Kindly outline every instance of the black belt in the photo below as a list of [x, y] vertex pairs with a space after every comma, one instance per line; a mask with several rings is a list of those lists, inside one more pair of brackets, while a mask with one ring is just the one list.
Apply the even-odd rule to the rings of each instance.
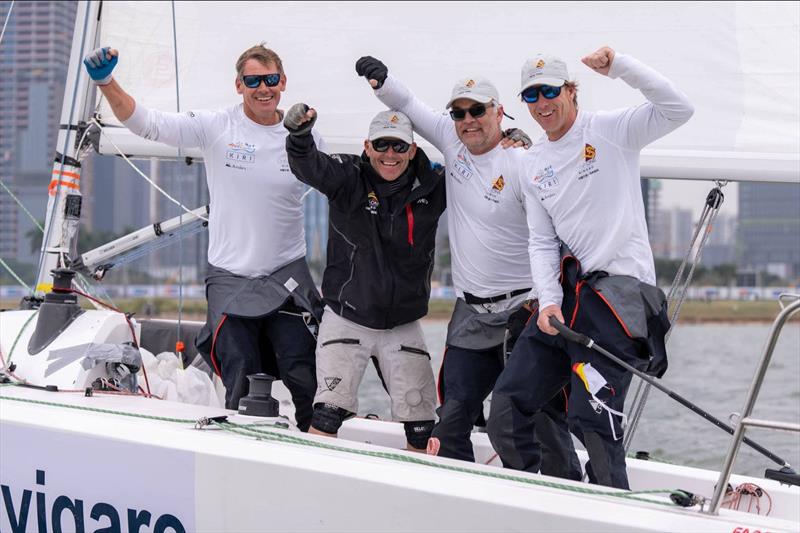
[[464, 292], [464, 299], [467, 304], [477, 304], [496, 303], [528, 292], [532, 289], [528, 288], [526, 289], [521, 289], [499, 295], [487, 297], [478, 297], [468, 293]]

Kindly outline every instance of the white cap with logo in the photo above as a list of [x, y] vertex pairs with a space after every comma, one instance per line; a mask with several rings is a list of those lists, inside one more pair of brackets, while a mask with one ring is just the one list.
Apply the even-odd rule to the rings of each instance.
[[389, 110], [380, 112], [375, 116], [370, 124], [368, 140], [372, 141], [381, 138], [393, 138], [401, 140], [410, 144], [413, 143], [413, 128], [410, 119], [405, 115], [398, 111]]
[[486, 104], [493, 101], [499, 104], [499, 94], [497, 88], [487, 79], [479, 77], [473, 78], [465, 78], [457, 82], [452, 91], [451, 97], [446, 106], [449, 110], [455, 100], [462, 98], [473, 100], [477, 102]]
[[566, 64], [563, 60], [555, 56], [544, 54], [539, 54], [535, 58], [527, 60], [522, 67], [521, 76], [521, 92], [530, 87], [537, 85], [548, 85], [557, 87], [561, 87], [569, 80], [569, 76]]

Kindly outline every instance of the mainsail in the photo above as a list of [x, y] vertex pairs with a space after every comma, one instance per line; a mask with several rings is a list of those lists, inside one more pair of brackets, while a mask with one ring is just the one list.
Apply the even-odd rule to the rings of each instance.
[[[354, 62], [363, 54], [378, 57], [424, 101], [436, 109], [443, 109], [455, 80], [465, 76], [486, 76], [497, 85], [507, 112], [518, 119], [511, 124], [537, 136], [540, 132], [518, 97], [520, 68], [525, 59], [541, 51], [562, 56], [580, 85], [579, 106], [590, 110], [625, 107], [643, 99], [634, 89], [594, 73], [580, 63], [580, 58], [603, 44], [632, 55], [659, 70], [687, 92], [698, 111], [686, 126], [651, 145], [642, 156], [642, 176], [666, 178], [800, 181], [800, 4], [793, 2], [502, 2], [468, 4], [383, 2], [287, 3], [229, 2], [104, 2], [99, 43], [121, 50], [120, 66], [113, 73], [142, 106], [176, 111], [179, 93], [181, 110], [222, 108], [240, 100], [234, 89], [234, 62], [241, 51], [263, 40], [280, 54], [289, 80], [281, 107], [304, 101], [319, 111], [318, 127], [333, 151], [360, 151], [370, 118], [382, 108], [364, 81], [355, 75]], [[118, 145], [131, 155], [179, 155], [166, 147], [146, 148], [147, 143], [120, 131]], [[108, 107], [99, 106], [105, 124], [116, 124]], [[101, 150], [113, 154], [117, 150], [104, 142]]]

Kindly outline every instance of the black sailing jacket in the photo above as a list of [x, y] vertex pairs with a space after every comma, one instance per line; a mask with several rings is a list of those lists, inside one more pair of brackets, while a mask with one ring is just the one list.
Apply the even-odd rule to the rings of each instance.
[[286, 145], [290, 167], [296, 177], [326, 195], [329, 200], [329, 230], [326, 267], [322, 287], [323, 299], [337, 314], [360, 325], [375, 329], [387, 329], [419, 319], [427, 314], [430, 294], [430, 280], [434, 264], [435, 237], [439, 218], [446, 206], [445, 183], [442, 169], [433, 170], [427, 157], [420, 148], [409, 165], [410, 185], [398, 194], [403, 201], [392, 196], [393, 210], [380, 198], [374, 185], [379, 178], [366, 156], [339, 154], [331, 156], [318, 151], [311, 134], [299, 136], [288, 135]]

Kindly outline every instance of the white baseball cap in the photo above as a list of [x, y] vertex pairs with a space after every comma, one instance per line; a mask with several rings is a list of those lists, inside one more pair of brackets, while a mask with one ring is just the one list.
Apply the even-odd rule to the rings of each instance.
[[455, 100], [462, 98], [473, 100], [477, 102], [486, 104], [493, 101], [499, 104], [499, 94], [497, 88], [487, 79], [480, 77], [465, 78], [458, 81], [452, 90], [451, 97], [446, 106], [449, 110]]
[[413, 143], [413, 128], [410, 119], [404, 114], [398, 111], [390, 110], [380, 112], [375, 116], [370, 124], [368, 140], [372, 141], [381, 138], [394, 138], [399, 139], [410, 144]]
[[546, 54], [539, 54], [535, 58], [527, 60], [522, 67], [521, 76], [521, 88], [520, 93], [530, 87], [537, 85], [548, 85], [556, 87], [561, 87], [569, 80], [569, 76], [566, 63], [558, 57]]

